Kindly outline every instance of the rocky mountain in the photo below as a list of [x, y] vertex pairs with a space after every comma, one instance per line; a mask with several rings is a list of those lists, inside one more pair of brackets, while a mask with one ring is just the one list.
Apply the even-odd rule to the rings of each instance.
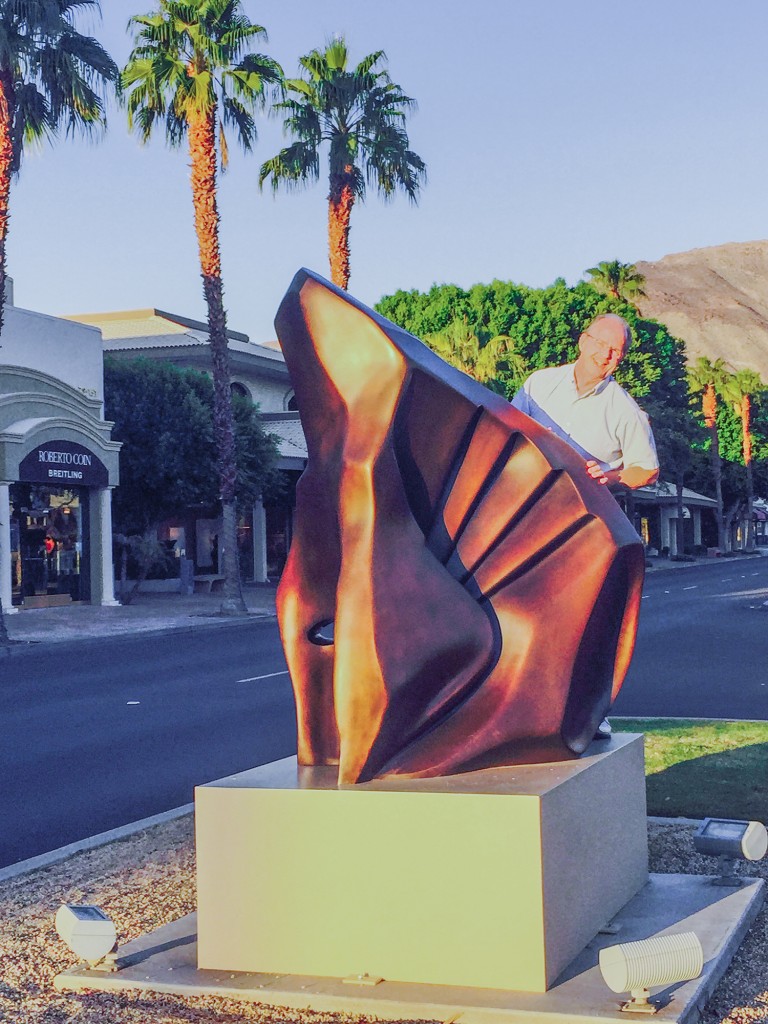
[[735, 369], [747, 367], [757, 370], [768, 384], [768, 240], [743, 243], [732, 243], [668, 255], [655, 262], [636, 262], [637, 270], [646, 277], [646, 296], [637, 303], [642, 315], [664, 322], [673, 334], [685, 341], [689, 363], [703, 355], [711, 359], [722, 358]]

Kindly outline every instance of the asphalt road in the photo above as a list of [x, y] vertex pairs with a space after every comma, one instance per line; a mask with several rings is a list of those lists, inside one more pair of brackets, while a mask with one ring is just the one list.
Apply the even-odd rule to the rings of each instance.
[[295, 753], [295, 726], [293, 697], [274, 622], [251, 622], [208, 629], [40, 646], [0, 661], [0, 720], [3, 734], [0, 749], [0, 867], [193, 801], [193, 786]]
[[612, 711], [618, 715], [768, 719], [768, 558], [752, 559], [737, 558], [647, 574], [636, 649], [625, 684]]
[[[275, 623], [260, 621], [202, 629], [37, 646], [0, 662], [0, 723], [0, 867], [192, 801], [195, 785], [289, 755], [296, 750], [293, 698]], [[626, 683], [613, 710], [618, 715], [768, 719], [768, 560], [727, 560], [647, 575], [636, 651]]]

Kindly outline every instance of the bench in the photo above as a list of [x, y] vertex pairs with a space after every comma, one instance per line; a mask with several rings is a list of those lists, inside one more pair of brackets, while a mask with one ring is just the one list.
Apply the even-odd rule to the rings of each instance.
[[194, 593], [209, 593], [223, 590], [224, 586], [225, 578], [224, 574], [207, 574], [203, 575], [197, 575], [193, 577]]

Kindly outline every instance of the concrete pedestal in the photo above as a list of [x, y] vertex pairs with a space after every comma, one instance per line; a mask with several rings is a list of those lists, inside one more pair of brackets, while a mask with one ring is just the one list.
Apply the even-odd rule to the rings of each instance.
[[596, 933], [641, 888], [648, 876], [642, 736], [621, 735], [574, 761], [479, 771], [441, 779], [382, 781], [338, 790], [333, 769], [299, 772], [292, 758], [196, 788], [198, 886], [198, 968], [337, 977], [365, 975], [396, 981], [543, 992]]

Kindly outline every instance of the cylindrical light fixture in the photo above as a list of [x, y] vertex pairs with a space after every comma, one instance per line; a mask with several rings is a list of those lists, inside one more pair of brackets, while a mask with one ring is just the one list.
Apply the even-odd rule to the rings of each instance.
[[654, 986], [663, 986], [696, 978], [702, 973], [704, 959], [702, 946], [696, 934], [690, 932], [681, 934], [665, 935], [605, 948], [599, 952], [599, 967], [605, 984], [614, 992], [631, 992], [632, 1000], [626, 1004], [627, 1009], [655, 1012], [655, 1008], [648, 1000], [648, 990]]

